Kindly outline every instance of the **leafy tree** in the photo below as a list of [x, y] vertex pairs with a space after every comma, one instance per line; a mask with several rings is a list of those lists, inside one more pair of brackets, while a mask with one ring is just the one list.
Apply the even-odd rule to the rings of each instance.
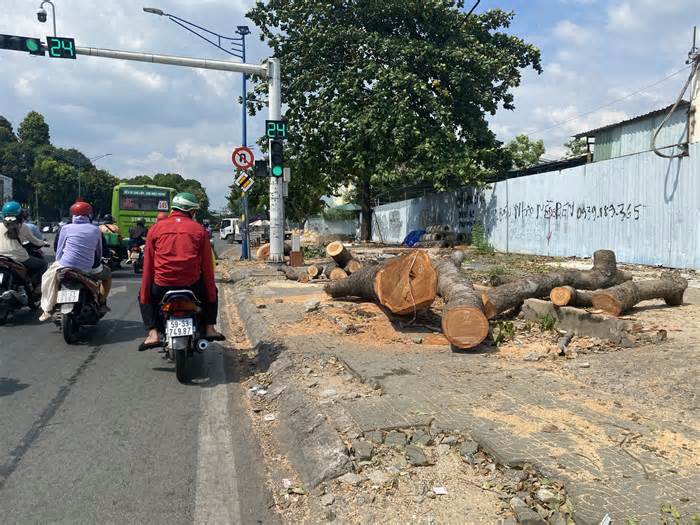
[[197, 198], [200, 204], [200, 211], [199, 215], [203, 218], [209, 218], [209, 199], [206, 191], [199, 181], [192, 179], [184, 179], [180, 174], [174, 173], [159, 173], [151, 177], [147, 175], [142, 175], [128, 180], [129, 183], [143, 185], [148, 184], [173, 188], [178, 192], [189, 192], [194, 194]]
[[588, 147], [586, 138], [572, 138], [563, 144], [566, 149], [565, 153], [564, 158], [568, 158], [580, 156], [586, 154], [588, 151]]
[[77, 195], [77, 189], [78, 169], [72, 165], [47, 157], [38, 157], [36, 161], [30, 177], [30, 182], [37, 193], [41, 215], [52, 218], [57, 218], [67, 216], [70, 205], [75, 202]]
[[4, 116], [0, 116], [0, 148], [4, 145], [18, 140], [13, 130], [12, 125]]
[[34, 111], [30, 111], [22, 122], [19, 127], [18, 133], [20, 141], [28, 145], [33, 148], [43, 145], [48, 145], [50, 141], [49, 127], [44, 118], [40, 113]]
[[22, 142], [13, 141], [0, 147], [0, 174], [7, 176], [13, 179], [13, 190], [14, 198], [20, 202], [28, 203], [31, 192], [31, 188], [29, 180], [34, 163], [35, 154], [31, 147]]
[[505, 146], [505, 150], [509, 153], [512, 160], [513, 167], [516, 169], [523, 169], [537, 164], [545, 152], [545, 148], [543, 140], [531, 141], [527, 135], [519, 134]]
[[[479, 183], [485, 176], [508, 169], [508, 159], [483, 115], [495, 113], [499, 107], [513, 109], [512, 89], [520, 84], [522, 68], [530, 66], [541, 72], [539, 49], [501, 30], [508, 27], [514, 15], [497, 9], [477, 15], [466, 15], [463, 0], [356, 0], [336, 1], [308, 0], [302, 3], [279, 0], [258, 0], [248, 15], [282, 63], [282, 94], [290, 127], [288, 146], [301, 165], [315, 166], [313, 172], [298, 172], [304, 177], [321, 173], [327, 194], [333, 192], [338, 185], [352, 183], [358, 189], [363, 213], [362, 238], [367, 239], [370, 233], [372, 189], [376, 183], [403, 185], [427, 179], [438, 189], [469, 182]], [[255, 98], [260, 101], [266, 86], [258, 83]], [[262, 108], [259, 101], [253, 110]]]
[[111, 210], [112, 193], [114, 187], [120, 182], [118, 178], [104, 170], [92, 169], [81, 171], [82, 193], [83, 198], [93, 206], [96, 216], [101, 216], [107, 213]]

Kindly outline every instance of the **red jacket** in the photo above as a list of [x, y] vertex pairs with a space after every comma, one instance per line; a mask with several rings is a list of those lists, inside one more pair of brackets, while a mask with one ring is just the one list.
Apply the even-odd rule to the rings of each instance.
[[151, 302], [151, 287], [154, 282], [159, 286], [191, 286], [203, 276], [207, 297], [199, 299], [205, 302], [216, 302], [217, 296], [215, 285], [211, 244], [206, 229], [183, 212], [174, 210], [170, 217], [158, 221], [149, 229], [144, 250], [144, 263], [140, 294], [140, 303], [147, 304]]

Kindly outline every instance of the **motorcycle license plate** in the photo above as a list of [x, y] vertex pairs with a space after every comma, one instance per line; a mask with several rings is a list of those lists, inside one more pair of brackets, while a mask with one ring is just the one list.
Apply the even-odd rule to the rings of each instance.
[[61, 289], [58, 293], [57, 302], [58, 304], [69, 303], [73, 303], [78, 302], [79, 298], [79, 290], [65, 289]]
[[190, 318], [184, 318], [180, 319], [171, 319], [167, 320], [166, 327], [166, 335], [169, 337], [173, 337], [186, 336], [193, 335], [194, 331], [193, 320]]

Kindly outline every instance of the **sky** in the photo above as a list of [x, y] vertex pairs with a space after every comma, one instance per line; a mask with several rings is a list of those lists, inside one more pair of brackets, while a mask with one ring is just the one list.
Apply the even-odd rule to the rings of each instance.
[[[77, 60], [61, 60], [2, 50], [0, 54], [0, 113], [17, 126], [31, 109], [43, 114], [50, 126], [52, 142], [59, 147], [75, 147], [91, 157], [111, 153], [96, 164], [121, 178], [172, 171], [203, 182], [214, 208], [223, 207], [234, 174], [230, 158], [233, 147], [241, 144], [240, 74], [78, 56]], [[515, 91], [515, 111], [501, 110], [489, 119], [500, 140], [508, 141], [521, 132], [546, 142], [545, 158], [558, 159], [564, 152], [563, 144], [572, 134], [638, 115], [673, 103], [688, 73], [687, 69], [650, 88], [634, 93], [685, 67], [694, 24], [700, 25], [700, 11], [695, 0], [482, 0], [476, 12], [497, 7], [517, 13], [508, 31], [541, 48], [544, 74], [526, 71], [521, 85]], [[248, 38], [248, 62], [258, 63], [270, 54], [254, 25], [244, 16], [255, 0], [99, 0], [56, 0], [58, 36], [75, 37], [76, 45], [219, 59], [227, 59], [227, 55], [167, 20], [141, 11], [144, 5], [154, 6], [223, 34], [233, 35], [236, 26], [248, 24], [253, 32]], [[51, 34], [51, 23], [40, 24], [34, 16], [40, 0], [0, 0], [0, 33], [44, 37]], [[248, 144], [254, 143], [263, 133], [265, 114], [248, 118]]]

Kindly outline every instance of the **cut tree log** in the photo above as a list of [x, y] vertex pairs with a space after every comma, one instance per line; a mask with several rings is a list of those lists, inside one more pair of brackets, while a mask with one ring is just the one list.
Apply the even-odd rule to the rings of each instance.
[[593, 268], [589, 270], [562, 270], [545, 274], [529, 276], [482, 292], [482, 299], [486, 316], [490, 319], [503, 312], [520, 306], [525, 299], [543, 297], [548, 296], [553, 288], [564, 286], [571, 286], [576, 289], [589, 290], [594, 290], [611, 287], [632, 279], [631, 274], [617, 269], [615, 255], [612, 250], [599, 250], [594, 253], [593, 260]]
[[358, 297], [379, 303], [396, 315], [408, 315], [429, 307], [435, 299], [436, 294], [437, 276], [428, 256], [424, 251], [416, 250], [399, 257], [395, 257], [380, 264], [366, 264], [346, 279], [332, 282], [325, 286], [324, 290], [333, 298], [350, 297]]
[[305, 268], [300, 267], [296, 268], [288, 266], [282, 266], [279, 270], [284, 273], [287, 279], [295, 281], [302, 283], [309, 283], [310, 277]]
[[427, 227], [426, 230], [427, 233], [435, 233], [446, 232], [450, 231], [450, 225], [439, 224], [437, 225], [432, 225]]
[[663, 299], [669, 306], [680, 306], [683, 302], [683, 296], [688, 284], [687, 280], [672, 272], [664, 272], [660, 279], [637, 281], [631, 281], [603, 290], [599, 290], [593, 293], [592, 300], [593, 307], [607, 312], [613, 315], [618, 316], [630, 309], [641, 301], [653, 299]]
[[414, 244], [414, 248], [450, 248], [454, 246], [453, 242], [445, 240], [438, 241], [421, 241]]
[[328, 277], [332, 269], [337, 267], [336, 263], [331, 261], [326, 263], [314, 264], [308, 266], [306, 270], [308, 274], [312, 279], [317, 278], [324, 276]]
[[352, 259], [344, 268], [345, 272], [349, 275], [356, 272], [357, 271], [362, 267], [362, 263], [358, 260], [356, 259]]
[[334, 263], [330, 263], [325, 265], [322, 272], [325, 277], [333, 281], [334, 281], [346, 278], [348, 275], [345, 271]]
[[452, 256], [434, 261], [434, 267], [437, 274], [437, 292], [445, 301], [442, 318], [442, 329], [444, 334], [453, 346], [462, 349], [477, 347], [489, 334], [489, 323], [483, 312], [483, 306], [480, 293], [475, 290], [470, 280], [463, 274], [459, 270], [465, 257], [464, 252], [455, 251]]
[[600, 290], [593, 291], [587, 290], [577, 290], [570, 286], [561, 286], [553, 289], [550, 293], [550, 299], [552, 303], [558, 306], [588, 307], [592, 306], [592, 299], [593, 293]]
[[[266, 260], [269, 258], [270, 248], [270, 243], [264, 243], [257, 249], [256, 254], [256, 258], [259, 260]], [[291, 252], [291, 243], [285, 242], [283, 246], [284, 255], [288, 256]]]
[[341, 241], [335, 241], [328, 244], [326, 248], [326, 252], [328, 256], [332, 258], [337, 264], [341, 268], [345, 268], [349, 262], [355, 259], [351, 252], [347, 249]]

